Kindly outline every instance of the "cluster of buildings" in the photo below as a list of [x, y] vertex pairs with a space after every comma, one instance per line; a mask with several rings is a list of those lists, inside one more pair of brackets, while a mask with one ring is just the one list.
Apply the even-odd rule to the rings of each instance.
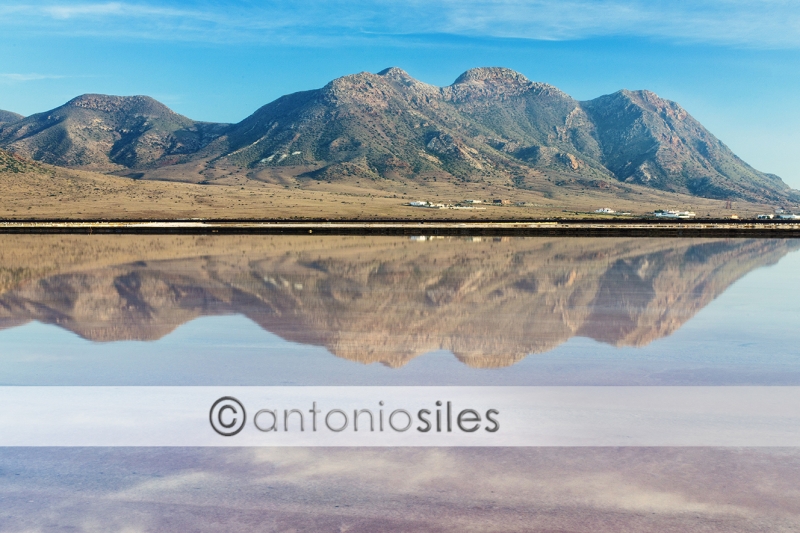
[[800, 215], [793, 214], [781, 212], [774, 215], [772, 214], [759, 214], [756, 219], [763, 220], [771, 220], [775, 218], [779, 220], [800, 220]]
[[[484, 200], [467, 199], [454, 204], [437, 203], [428, 201], [411, 201], [407, 205], [414, 207], [437, 209], [487, 209], [484, 207], [476, 207], [479, 205], [484, 204]], [[670, 210], [658, 209], [651, 214], [656, 218], [677, 219], [690, 219], [696, 217], [696, 213], [691, 211]], [[780, 209], [774, 214], [758, 214], [757, 220], [770, 220], [774, 219], [783, 220], [800, 220], [800, 215], [791, 214]], [[628, 212], [619, 212], [608, 207], [595, 209], [593, 213], [605, 215], [632, 215]], [[511, 205], [511, 201], [506, 199], [492, 199], [490, 205], [501, 206]], [[734, 214], [727, 218], [738, 219], [739, 217]], [[515, 205], [522, 206], [529, 205], [521, 202]]]
[[476, 207], [476, 204], [482, 204], [482, 200], [465, 200], [456, 204], [452, 204], [436, 203], [428, 201], [412, 201], [408, 203], [409, 206], [416, 207], [438, 209], [486, 209], [483, 207]]
[[[694, 212], [685, 211], [663, 210], [658, 210], [654, 212], [654, 216], [661, 218], [678, 218], [682, 219], [689, 218], [693, 218], [696, 216]], [[800, 220], [800, 215], [791, 214], [781, 211], [775, 214], [760, 214], [755, 217], [759, 220], [770, 220], [774, 219], [783, 220]], [[728, 216], [731, 219], [740, 219], [736, 214]]]

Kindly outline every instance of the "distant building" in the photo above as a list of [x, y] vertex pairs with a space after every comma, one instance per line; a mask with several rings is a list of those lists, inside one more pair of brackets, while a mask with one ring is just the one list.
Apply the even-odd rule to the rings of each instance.
[[478, 200], [468, 199], [469, 200], [465, 200], [464, 203], [473, 204], [481, 204], [482, 202], [482, 200]]
[[616, 211], [612, 209], [605, 207], [603, 208], [601, 208], [594, 211], [596, 213], [611, 214], [616, 213]]
[[507, 199], [494, 199], [493, 202], [493, 204], [498, 205], [510, 205], [511, 203], [511, 201]]
[[788, 213], [778, 214], [778, 219], [785, 220], [796, 220], [800, 219], [800, 215], [790, 214]]
[[758, 220], [770, 220], [774, 218], [774, 215], [770, 214], [759, 214], [757, 217]]
[[654, 212], [655, 216], [659, 218], [676, 218], [681, 219], [692, 218], [697, 215], [693, 212], [686, 211], [664, 210], [658, 210]]
[[446, 207], [445, 204], [439, 203], [434, 203], [427, 201], [412, 201], [407, 204], [412, 207], [433, 208], [442, 208]]

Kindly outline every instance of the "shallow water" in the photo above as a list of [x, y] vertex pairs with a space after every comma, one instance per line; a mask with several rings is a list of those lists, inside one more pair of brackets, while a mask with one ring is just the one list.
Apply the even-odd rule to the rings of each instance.
[[[2, 240], [3, 291], [0, 295], [0, 385], [579, 385], [661, 385], [800, 384], [800, 331], [795, 326], [800, 309], [800, 240], [599, 239], [463, 239], [243, 237], [40, 237], [49, 247], [32, 237], [5, 236]], [[72, 255], [65, 260], [53, 255], [60, 245]]]
[[[0, 385], [800, 385], [800, 252], [800, 241], [752, 239], [284, 237], [270, 236], [0, 236]], [[0, 531], [559, 531], [796, 531], [800, 526], [800, 495], [795, 487], [800, 465], [798, 449], [661, 448], [409, 448], [265, 449], [137, 448], [0, 448]]]

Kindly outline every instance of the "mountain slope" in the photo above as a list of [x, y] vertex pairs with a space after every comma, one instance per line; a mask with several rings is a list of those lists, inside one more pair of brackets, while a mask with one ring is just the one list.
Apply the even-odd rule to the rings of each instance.
[[24, 158], [16, 154], [0, 149], [0, 173], [24, 174], [27, 173], [47, 173], [47, 169], [43, 168], [41, 164]]
[[441, 101], [440, 89], [417, 82], [395, 71], [378, 74], [363, 73], [336, 79], [321, 89], [285, 96], [263, 107], [230, 130], [222, 147], [227, 161], [246, 166], [281, 166], [313, 163], [323, 168], [313, 176], [324, 180], [350, 173], [387, 177], [437, 171], [458, 174], [463, 160], [477, 171], [482, 167], [462, 142], [453, 140], [453, 124], [460, 116]]
[[743, 161], [676, 103], [660, 98], [652, 92], [623, 90], [582, 104], [595, 126], [604, 164], [619, 180], [644, 184], [668, 191], [683, 192], [710, 198], [778, 199], [790, 190], [778, 177], [757, 171]]
[[27, 157], [57, 165], [109, 171], [174, 163], [179, 162], [182, 155], [194, 153], [216, 137], [224, 126], [193, 121], [174, 112], [154, 99], [144, 96], [125, 97], [87, 94], [80, 96], [53, 110], [31, 116], [0, 128], [0, 145]]
[[16, 113], [0, 109], [0, 124], [4, 124], [16, 122], [24, 118], [24, 116]]

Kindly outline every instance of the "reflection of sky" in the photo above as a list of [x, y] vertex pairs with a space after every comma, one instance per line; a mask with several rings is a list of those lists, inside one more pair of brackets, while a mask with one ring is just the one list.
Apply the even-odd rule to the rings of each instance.
[[627, 531], [782, 532], [797, 531], [800, 500], [797, 496], [798, 454], [795, 450], [688, 448], [532, 448], [448, 449], [412, 448], [286, 449], [265, 447], [253, 449], [143, 448], [9, 448], [0, 455], [0, 474], [13, 482], [0, 483], [0, 529], [13, 532], [62, 530], [90, 532], [190, 531], [194, 532], [311, 531], [387, 532], [452, 531], [589, 531], [600, 533]]
[[335, 357], [324, 348], [288, 342], [264, 330], [243, 316], [201, 317], [157, 341], [147, 342], [134, 341], [94, 343], [55, 326], [32, 323], [0, 332], [0, 385], [411, 385], [666, 384], [800, 384], [800, 330], [796, 327], [800, 311], [800, 254], [792, 253], [774, 266], [755, 270], [742, 278], [669, 337], [657, 340], [642, 348], [616, 348], [585, 338], [574, 338], [547, 353], [529, 356], [507, 369], [471, 369], [444, 351], [427, 353], [396, 370], [379, 364], [365, 365]]

